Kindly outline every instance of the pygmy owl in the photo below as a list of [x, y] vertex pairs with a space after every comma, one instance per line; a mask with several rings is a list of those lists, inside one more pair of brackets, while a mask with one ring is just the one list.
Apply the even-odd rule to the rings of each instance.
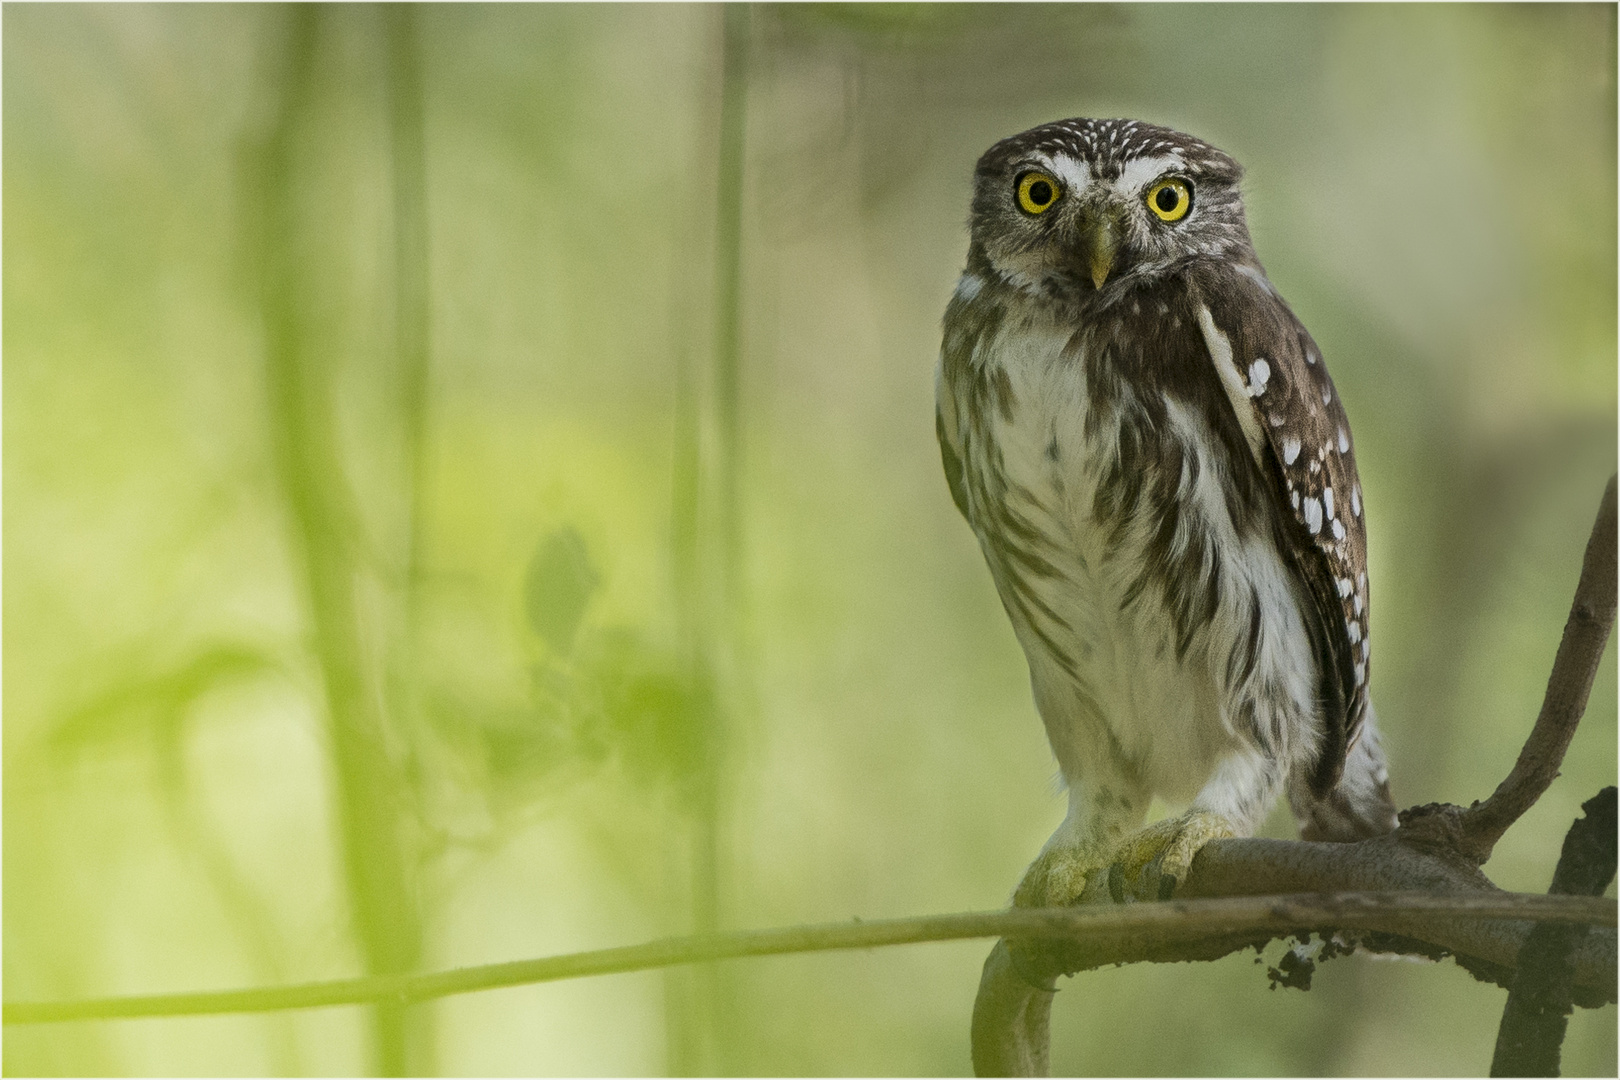
[[[1347, 418], [1314, 342], [1265, 275], [1247, 231], [1236, 160], [1196, 138], [1138, 121], [1071, 119], [1038, 127], [993, 145], [976, 165], [967, 264], [947, 309], [936, 387], [938, 436], [952, 496], [977, 537], [1030, 668], [1034, 698], [1069, 791], [1068, 815], [1016, 890], [1016, 904], [1064, 904], [1105, 891], [1143, 899], [1168, 898], [1205, 841], [1252, 833], [1284, 790], [1307, 839], [1352, 840], [1389, 831], [1397, 822], [1368, 691], [1370, 653], [1364, 510]], [[1142, 829], [1153, 795], [1189, 810]]]

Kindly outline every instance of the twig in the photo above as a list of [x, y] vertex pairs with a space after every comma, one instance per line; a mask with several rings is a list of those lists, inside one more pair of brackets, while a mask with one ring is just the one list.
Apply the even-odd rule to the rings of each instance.
[[[1572, 1006], [1573, 967], [1568, 958], [1587, 928], [1568, 925], [1537, 924], [1523, 947], [1498, 1034], [1491, 1070], [1491, 1077], [1558, 1076], [1562, 1046]], [[1585, 816], [1574, 823], [1565, 838], [1550, 893], [1568, 895], [1601, 895], [1616, 872], [1616, 788], [1610, 785], [1582, 806]]]
[[1585, 708], [1616, 614], [1616, 478], [1610, 477], [1586, 551], [1575, 597], [1555, 660], [1541, 711], [1512, 771], [1489, 798], [1461, 813], [1461, 848], [1482, 865], [1503, 833], [1540, 798], [1554, 779]]
[[1617, 907], [1614, 899], [1502, 893], [1484, 897], [1392, 893], [1357, 893], [1192, 900], [1090, 908], [1026, 909], [787, 928], [700, 937], [671, 938], [640, 945], [412, 976], [388, 975], [270, 988], [43, 1003], [6, 1003], [5, 1024], [272, 1011], [386, 1001], [405, 1003], [512, 986], [734, 958], [991, 937], [1083, 942], [1101, 964], [1132, 959], [1144, 941], [1186, 944], [1221, 935], [1263, 940], [1305, 929], [1340, 928], [1422, 935], [1428, 928], [1455, 921], [1498, 925], [1507, 947], [1516, 951], [1534, 922], [1574, 922], [1602, 927], [1577, 962], [1594, 972], [1614, 962]]

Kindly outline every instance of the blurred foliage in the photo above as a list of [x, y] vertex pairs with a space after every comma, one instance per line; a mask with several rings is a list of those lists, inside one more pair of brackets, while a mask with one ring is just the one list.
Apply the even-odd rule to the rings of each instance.
[[[1246, 163], [1251, 227], [1270, 274], [1323, 347], [1355, 426], [1371, 533], [1376, 695], [1401, 803], [1482, 798], [1505, 773], [1538, 706], [1601, 487], [1616, 461], [1615, 14], [1611, 6], [981, 5], [763, 6], [751, 18], [741, 231], [736, 549], [723, 542], [724, 373], [712, 371], [722, 17], [712, 6], [446, 6], [320, 9], [280, 175], [267, 148], [289, 111], [289, 9], [267, 6], [7, 6], [4, 17], [4, 981], [8, 1000], [218, 987], [346, 976], [371, 962], [350, 859], [354, 836], [386, 836], [403, 858], [395, 889], [425, 969], [629, 942], [690, 927], [705, 843], [727, 847], [729, 926], [998, 907], [1063, 812], [1025, 669], [974, 542], [949, 501], [932, 440], [931, 374], [942, 308], [960, 268], [972, 161], [996, 138], [1063, 115], [1136, 115], [1208, 137]], [[1057, 998], [1054, 1069], [1101, 1074], [1451, 1074], [1485, 1070], [1504, 996], [1453, 968], [1335, 959], [1304, 993], [1267, 990], [1264, 962], [1090, 972]], [[723, 1067], [741, 1073], [959, 1073], [967, 1067], [967, 1016], [985, 944], [750, 961], [725, 968]], [[651, 973], [475, 995], [412, 1010], [413, 1062], [447, 1073], [645, 1074], [681, 1064], [680, 983]], [[350, 1073], [376, 1067], [375, 1031], [357, 1009], [6, 1031], [7, 1073]], [[1502, 842], [1487, 870], [1503, 887], [1543, 891], [1578, 804], [1616, 777], [1616, 694], [1610, 666], [1554, 789]], [[372, 717], [375, 833], [345, 831], [354, 791], [333, 722], [349, 709]], [[1576, 1014], [1563, 1060], [1570, 1075], [1615, 1073], [1614, 1008]], [[293, 332], [280, 338], [262, 285], [272, 260], [285, 257]], [[730, 618], [736, 654], [699, 647]]]
[[592, 595], [600, 583], [597, 571], [592, 567], [583, 541], [575, 529], [565, 528], [547, 535], [540, 543], [529, 565], [525, 586], [526, 613], [531, 626], [555, 655], [566, 657], [572, 649], [581, 618]]
[[441, 701], [433, 714], [446, 740], [463, 740], [462, 752], [473, 756], [502, 803], [521, 808], [566, 791], [562, 781], [570, 768], [577, 774], [611, 767], [623, 781], [642, 793], [672, 792], [676, 807], [691, 813], [692, 786], [711, 754], [713, 693], [705, 680], [694, 680], [671, 648], [661, 647], [631, 626], [593, 626], [580, 634], [589, 603], [602, 581], [577, 530], [565, 526], [540, 539], [525, 575], [525, 613], [539, 646], [530, 667], [532, 694], [528, 707], [480, 715], [450, 701]]

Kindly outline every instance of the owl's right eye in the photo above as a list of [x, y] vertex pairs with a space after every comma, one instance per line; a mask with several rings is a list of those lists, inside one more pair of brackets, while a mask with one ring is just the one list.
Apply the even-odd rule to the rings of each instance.
[[1055, 204], [1061, 194], [1061, 187], [1055, 179], [1044, 173], [1037, 171], [1030, 171], [1021, 175], [1017, 184], [1017, 197], [1019, 205], [1025, 212], [1035, 215], [1041, 214]]
[[1147, 205], [1157, 218], [1167, 223], [1177, 222], [1186, 216], [1191, 206], [1192, 193], [1189, 184], [1182, 179], [1171, 177], [1155, 183], [1148, 192], [1146, 198]]

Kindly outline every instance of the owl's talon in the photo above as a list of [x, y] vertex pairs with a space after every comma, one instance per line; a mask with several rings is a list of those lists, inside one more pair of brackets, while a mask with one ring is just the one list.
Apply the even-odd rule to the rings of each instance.
[[1158, 898], [1161, 902], [1171, 900], [1180, 883], [1178, 879], [1172, 876], [1166, 875], [1161, 877], [1159, 884]]
[[1206, 811], [1191, 811], [1179, 817], [1167, 819], [1148, 826], [1127, 839], [1116, 854], [1109, 870], [1110, 892], [1116, 902], [1170, 899], [1183, 881], [1197, 852], [1210, 840], [1234, 836], [1237, 832], [1225, 817]]
[[1110, 897], [1115, 904], [1122, 904], [1128, 902], [1123, 887], [1123, 875], [1121, 866], [1116, 862], [1107, 869], [1106, 875]]

